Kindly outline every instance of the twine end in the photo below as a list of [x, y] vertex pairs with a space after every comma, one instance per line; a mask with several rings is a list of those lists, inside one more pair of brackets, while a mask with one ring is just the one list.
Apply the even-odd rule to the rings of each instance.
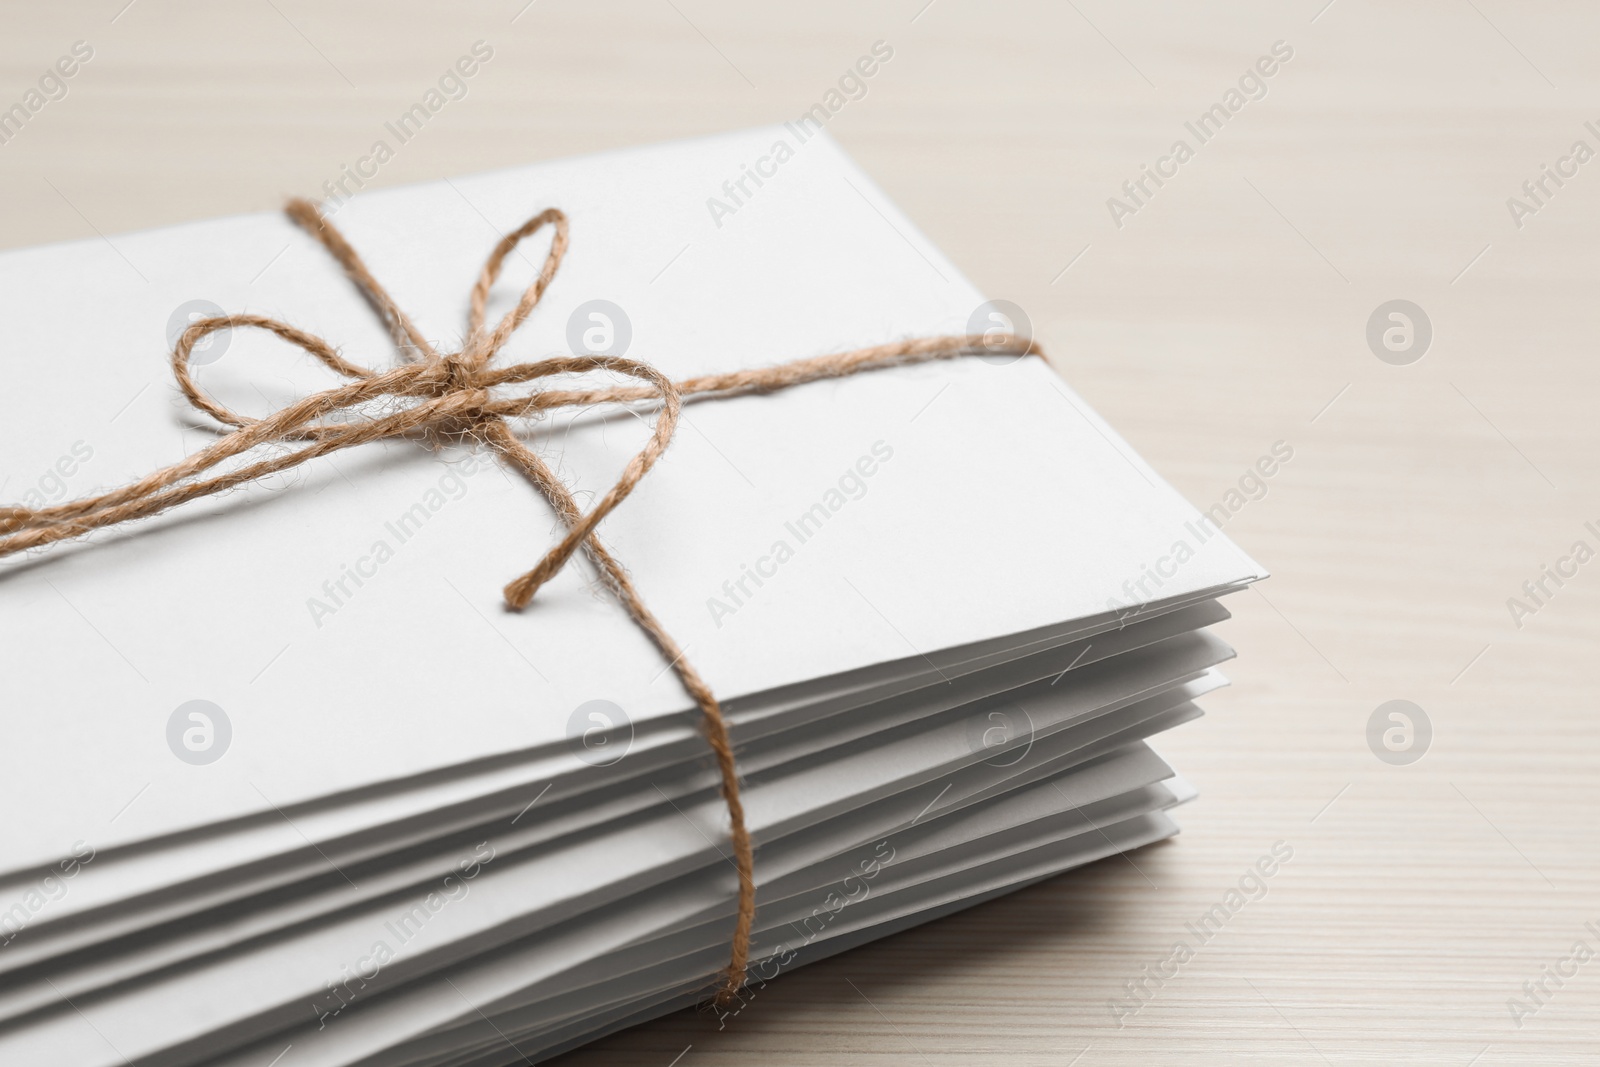
[[730, 972], [724, 972], [723, 982], [712, 998], [714, 1005], [720, 1009], [726, 1009], [741, 999], [739, 995], [745, 984], [745, 977], [741, 970], [737, 976]]
[[285, 203], [285, 213], [304, 229], [321, 228], [324, 220], [319, 207], [314, 201], [299, 197], [292, 197]]
[[531, 571], [504, 586], [503, 595], [507, 607], [514, 611], [520, 611], [526, 608], [542, 583]]
[[561, 563], [565, 561], [565, 555], [558, 549], [539, 563], [536, 567], [505, 586], [503, 592], [507, 605], [513, 610], [521, 611], [530, 603], [538, 591], [560, 568]]

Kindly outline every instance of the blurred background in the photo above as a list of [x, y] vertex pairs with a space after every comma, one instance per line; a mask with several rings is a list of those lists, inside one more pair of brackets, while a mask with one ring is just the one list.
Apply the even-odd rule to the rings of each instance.
[[[1596, 250], [1600, 229], [1600, 10], [1576, 3], [1330, 1], [1221, 4], [935, 0], [755, 5], [702, 0], [314, 3], [309, 0], [79, 0], [0, 8], [0, 248], [88, 237], [277, 206], [345, 182], [378, 187], [797, 118], [821, 102], [833, 112], [827, 128], [984, 291], [1023, 306], [1059, 370], [1199, 508], [1225, 504], [1228, 533], [1275, 573], [1272, 582], [1233, 598], [1234, 683], [1163, 748], [1203, 790], [1177, 842], [1114, 860], [784, 977], [720, 1030], [714, 1017], [685, 1012], [572, 1054], [569, 1064], [875, 1063], [1202, 1064], [1578, 1064], [1600, 1059], [1600, 961], [1546, 977], [1580, 940], [1600, 953], [1599, 562], [1538, 583], [1580, 540], [1600, 551]], [[1279, 840], [1294, 850], [1265, 897], [1240, 913], [1136, 1013], [1119, 1019], [1107, 1005]], [[1381, 741], [1389, 700], [1411, 701], [1411, 739], [1398, 749]], [[860, 87], [839, 80], [876, 45], [893, 53]], [[429, 118], [402, 143], [390, 127], [420, 103]]]

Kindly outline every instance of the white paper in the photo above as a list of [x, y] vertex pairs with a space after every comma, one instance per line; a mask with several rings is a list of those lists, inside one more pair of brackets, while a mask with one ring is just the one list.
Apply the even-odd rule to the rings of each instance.
[[[656, 653], [615, 603], [594, 593], [583, 565], [570, 566], [524, 614], [502, 613], [497, 591], [551, 545], [557, 522], [529, 486], [490, 465], [472, 476], [336, 613], [315, 625], [307, 601], [387, 533], [386, 524], [441, 487], [461, 457], [393, 443], [366, 448], [95, 541], [0, 564], [0, 641], [13, 713], [0, 762], [0, 803], [33, 814], [0, 849], [4, 871], [52, 860], [82, 840], [99, 849], [509, 751], [563, 744], [569, 713], [590, 698], [613, 699], [638, 723], [686, 712], [688, 703]], [[1195, 553], [1158, 587], [1161, 598], [1232, 586], [1263, 573], [1219, 533], [1197, 545], [1195, 513], [1039, 360], [1000, 366], [972, 359], [863, 375], [772, 394], [691, 405], [668, 456], [600, 530], [652, 606], [720, 695], [729, 698], [1101, 614], [1180, 541]], [[634, 329], [630, 353], [673, 375], [755, 366], [916, 335], [963, 332], [981, 297], [825, 135], [805, 144], [751, 206], [716, 228], [703, 199], [782, 133], [773, 128], [368, 194], [340, 211], [336, 221], [424, 332], [449, 344], [462, 333], [467, 291], [496, 235], [551, 204], [572, 217], [573, 251], [540, 310], [502, 356], [508, 362], [564, 351], [566, 319], [580, 303], [600, 296], [626, 308]], [[69, 482], [72, 495], [114, 485], [177, 459], [212, 439], [177, 400], [166, 369], [166, 318], [188, 299], [287, 318], [373, 366], [392, 362], [385, 333], [327, 256], [279, 216], [262, 214], [188, 226], [0, 255], [0, 304], [9, 332], [0, 360], [11, 386], [0, 401], [10, 493], [28, 490], [81, 440], [94, 453]], [[201, 376], [206, 388], [257, 415], [332, 381], [275, 342], [241, 334]], [[584, 500], [604, 490], [647, 432], [636, 417], [554, 419], [538, 445]], [[715, 620], [706, 604], [881, 442], [893, 456], [734, 616]], [[233, 746], [216, 765], [189, 767], [166, 750], [165, 723], [177, 705], [201, 697], [226, 709]], [[494, 305], [506, 309], [543, 249], [512, 257]]]
[[[222, 1028], [230, 1042], [247, 1038], [252, 1031], [285, 1025], [358, 958], [369, 954], [375, 941], [395, 938], [388, 924], [427, 894], [419, 893], [353, 914], [132, 988], [114, 999], [84, 1005], [83, 1014], [53, 1016], [0, 1035], [0, 1058], [50, 1054], [67, 1063], [112, 1065], [104, 1041], [134, 1058], [155, 1054], [185, 1036]], [[714, 799], [635, 826], [620, 835], [581, 839], [531, 857], [506, 856], [486, 865], [461, 906], [439, 910], [377, 974], [371, 992], [571, 918], [689, 871], [709, 866], [722, 876], [722, 856], [710, 845], [719, 818]], [[966, 722], [934, 725], [910, 742], [864, 750], [746, 792], [755, 836], [799, 831], [831, 814], [850, 812], [851, 826], [875, 817], [898, 821], [886, 801], [907, 801], [906, 789], [979, 762], [987, 753], [968, 747]], [[1159, 723], [1163, 691], [1185, 700], [1204, 688], [1141, 683], [1126, 672], [1065, 694], [1040, 694], [1029, 703], [1036, 730], [1027, 750], [1030, 758], [1048, 762], [1056, 748], [1085, 760], [1166, 725], [1124, 726], [1111, 711], [1141, 695], [1151, 711], [1129, 710]], [[1197, 673], [1227, 650], [1215, 638], [1195, 633], [1168, 643], [1188, 647], [1178, 671]], [[1003, 782], [1014, 769], [979, 763]], [[1152, 648], [1126, 657], [1152, 657]]]

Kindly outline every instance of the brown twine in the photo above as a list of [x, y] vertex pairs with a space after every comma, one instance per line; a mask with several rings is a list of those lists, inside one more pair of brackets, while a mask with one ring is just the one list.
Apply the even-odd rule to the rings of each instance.
[[[608, 587], [655, 644], [701, 712], [704, 732], [717, 763], [740, 887], [732, 952], [716, 998], [725, 1004], [744, 984], [755, 906], [752, 845], [746, 825], [730, 731], [715, 695], [640, 597], [624, 568], [595, 535], [595, 528], [636, 486], [669, 445], [685, 396], [718, 397], [774, 390], [888, 367], [972, 355], [1039, 355], [1038, 346], [1010, 334], [911, 339], [763, 368], [672, 381], [646, 363], [617, 356], [561, 356], [496, 369], [488, 364], [536, 307], [558, 270], [569, 243], [567, 218], [557, 209], [546, 209], [503, 238], [491, 252], [471, 292], [468, 338], [459, 352], [439, 353], [388, 295], [355, 251], [312, 202], [296, 198], [286, 207], [289, 217], [323, 245], [380, 315], [405, 361], [382, 373], [345, 360], [328, 342], [278, 320], [256, 315], [226, 315], [195, 321], [180, 336], [171, 357], [174, 376], [191, 405], [234, 429], [203, 450], [111, 492], [40, 509], [0, 507], [0, 558], [159, 513], [195, 498], [209, 496], [349, 447], [399, 436], [469, 437], [483, 442], [529, 479], [557, 511], [568, 532], [533, 568], [504, 587], [509, 608], [522, 610], [581, 545]], [[607, 493], [585, 514], [543, 459], [515, 436], [507, 420], [562, 407], [641, 402], [658, 404], [652, 435]], [[261, 328], [299, 347], [351, 382], [293, 402], [261, 420], [234, 413], [200, 390], [190, 373], [190, 357], [197, 344], [213, 332], [238, 327]], [[551, 246], [536, 279], [492, 332], [484, 327], [488, 298], [506, 257], [520, 241], [552, 224]], [[496, 387], [591, 371], [612, 371], [643, 384], [589, 389], [546, 389], [522, 396], [495, 397]], [[206, 478], [205, 471], [264, 445], [289, 442], [299, 446]], [[325, 421], [376, 400], [415, 401], [390, 412], [352, 421]]]

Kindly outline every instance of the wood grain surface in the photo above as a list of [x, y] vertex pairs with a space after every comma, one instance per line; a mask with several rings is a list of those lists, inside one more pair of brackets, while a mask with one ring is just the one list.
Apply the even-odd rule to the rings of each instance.
[[[1226, 529], [1275, 573], [1259, 590], [1232, 598], [1233, 687], [1207, 701], [1210, 716], [1173, 734], [1162, 751], [1203, 789], [1177, 841], [1100, 865], [783, 977], [725, 1026], [691, 1011], [616, 1036], [562, 1060], [575, 1065], [866, 1064], [1575, 1064], [1600, 1062], [1600, 962], [1571, 959], [1577, 940], [1600, 952], [1599, 742], [1600, 561], [1575, 562], [1533, 602], [1523, 590], [1583, 541], [1600, 550], [1596, 337], [1600, 162], [1572, 155], [1575, 141], [1600, 151], [1600, 13], [1590, 5], [1479, 0], [1398, 4], [1351, 0], [1227, 4], [924, 0], [759, 4], [704, 0], [315, 3], [310, 0], [106, 0], [28, 5], [0, 7], [0, 109], [24, 98], [79, 40], [94, 53], [0, 150], [0, 246], [14, 247], [277, 206], [287, 194], [317, 195], [479, 39], [494, 57], [369, 183], [380, 186], [798, 117], [881, 39], [895, 54], [828, 127], [981, 288], [1024, 306], [1063, 375], [1201, 508], [1221, 501], [1279, 441], [1294, 454], [1235, 508]], [[1278, 840], [1294, 858], [1134, 1012], [1127, 989]], [[1433, 726], [1427, 754], [1409, 766], [1384, 763], [1367, 744], [1368, 718], [1391, 699], [1414, 701]], [[1433, 337], [1420, 361], [1393, 366], [1367, 344], [1368, 318], [1394, 298], [1423, 308]], [[1293, 54], [1204, 143], [1188, 130], [1281, 40]], [[1147, 164], [1171, 175], [1128, 197]], [[1159, 162], [1181, 138], [1195, 150], [1182, 164]]]

